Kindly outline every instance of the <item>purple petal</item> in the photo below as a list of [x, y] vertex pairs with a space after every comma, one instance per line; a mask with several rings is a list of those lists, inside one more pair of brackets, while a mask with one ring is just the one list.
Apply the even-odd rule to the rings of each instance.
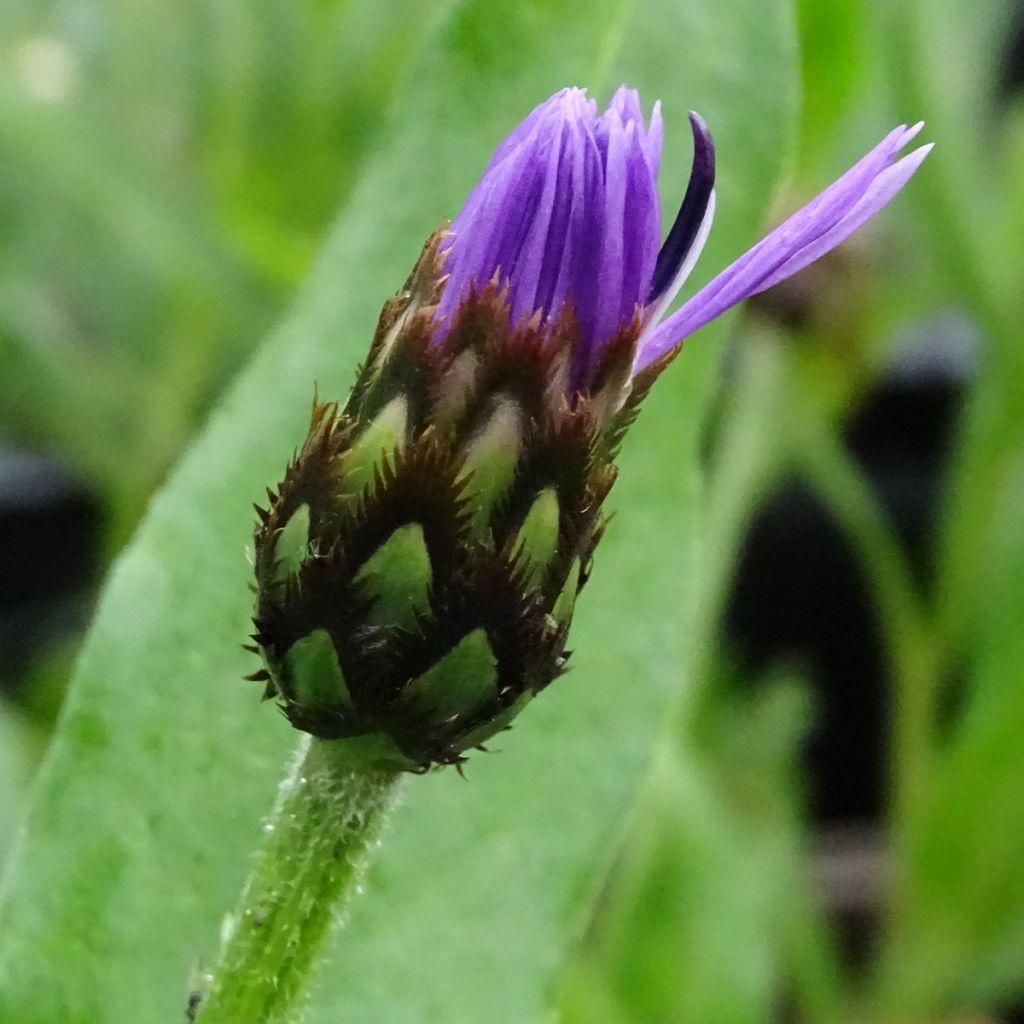
[[[561, 90], [539, 105], [504, 139], [492, 156], [481, 177], [478, 189], [490, 171], [519, 147], [530, 140], [538, 125], [545, 120], [557, 115], [558, 111], [574, 93], [582, 91], [568, 87]], [[589, 101], [593, 107], [593, 101]]]
[[634, 367], [638, 372], [732, 306], [780, 282], [834, 248], [891, 200], [917, 169], [931, 147], [921, 147], [894, 164], [892, 159], [920, 131], [920, 124], [908, 129], [904, 125], [894, 130], [883, 141], [829, 187], [722, 272], [663, 323], [651, 330], [642, 341]]
[[878, 176], [855, 206], [831, 229], [789, 257], [777, 270], [761, 283], [759, 292], [770, 288], [804, 268], [840, 244], [891, 201], [910, 179], [933, 148], [933, 143], [918, 148], [885, 170]]
[[579, 285], [589, 284], [594, 291], [586, 298], [578, 289], [575, 293], [578, 315], [591, 308], [592, 318], [583, 321], [581, 350], [575, 362], [574, 384], [582, 387], [596, 361], [599, 346], [633, 318], [647, 291], [656, 260], [660, 230], [660, 213], [655, 172], [651, 163], [660, 158], [660, 137], [652, 142], [641, 121], [632, 118], [639, 113], [639, 99], [632, 90], [620, 90], [597, 125], [596, 142], [604, 158], [604, 204], [597, 221], [600, 229], [597, 251], [600, 257], [595, 278], [584, 278]]
[[621, 319], [630, 320], [637, 308], [645, 303], [656, 264], [661, 232], [660, 203], [657, 188], [657, 179], [650, 166], [641, 122], [633, 122], [634, 131], [627, 137], [626, 169], [627, 183], [624, 216], [622, 227], [623, 241], [622, 296], [619, 307]]
[[626, 209], [626, 195], [629, 182], [626, 164], [628, 150], [632, 148], [634, 131], [633, 124], [608, 117], [605, 162], [605, 199], [602, 220], [603, 228], [600, 247], [601, 257], [598, 275], [597, 290], [602, 307], [597, 313], [597, 327], [602, 332], [612, 332], [621, 314], [624, 261], [624, 225]]
[[630, 319], [643, 296], [654, 267], [660, 230], [655, 180], [652, 176], [636, 122], [629, 122], [622, 128], [615, 126], [610, 129], [608, 156], [605, 171], [605, 199], [601, 253], [598, 287], [600, 295], [598, 317], [599, 332], [603, 337], [615, 332], [622, 321]]
[[723, 303], [722, 310], [736, 303], [749, 282], [760, 280], [776, 266], [781, 254], [795, 251], [831, 227], [837, 222], [916, 131], [908, 132], [904, 125], [889, 134], [883, 141], [825, 190], [740, 258], [704, 289], [705, 302], [715, 298]]
[[667, 292], [675, 280], [699, 233], [710, 203], [715, 181], [715, 149], [709, 129], [698, 113], [691, 111], [689, 116], [693, 135], [694, 150], [690, 176], [683, 200], [672, 227], [658, 255], [647, 303], [655, 303]]
[[638, 143], [653, 179], [657, 180], [662, 149], [663, 129], [660, 101], [656, 101], [653, 107], [649, 125], [646, 129], [638, 92], [623, 85], [616, 92], [598, 123], [596, 133], [600, 146], [602, 133], [608, 126], [616, 120], [624, 127], [632, 122], [636, 127]]
[[[532, 113], [501, 145], [452, 226], [452, 241], [447, 253], [446, 268], [449, 278], [437, 312], [441, 318], [447, 317], [453, 312], [472, 284], [485, 285], [498, 271], [513, 284], [519, 280], [518, 271], [525, 241], [538, 216], [551, 215], [544, 205], [545, 196], [556, 183], [566, 120], [582, 111], [588, 113], [586, 101], [580, 90], [563, 90]], [[536, 278], [527, 285], [531, 294], [519, 301], [514, 288], [510, 297], [514, 306], [531, 304], [536, 286]]]
[[616, 91], [606, 107], [604, 116], [607, 118], [611, 115], [617, 116], [621, 125], [625, 127], [629, 122], [643, 123], [643, 115], [638, 92], [622, 84]]
[[[711, 231], [716, 209], [716, 194], [713, 189], [708, 197], [707, 205], [690, 247], [670, 284], [656, 301], [648, 304], [646, 311], [647, 332], [653, 332], [667, 309], [691, 274], [703, 251]], [[641, 350], [645, 342], [646, 334], [641, 336], [639, 343]]]
[[557, 138], [552, 140], [548, 153], [540, 190], [532, 196], [529, 205], [533, 207], [532, 220], [522, 244], [516, 239], [507, 259], [498, 262], [498, 268], [510, 278], [510, 297], [514, 319], [529, 315], [543, 304], [543, 294], [551, 289], [552, 266], [560, 267], [565, 238], [564, 227], [559, 232], [556, 226], [567, 221], [572, 192], [574, 148], [570, 141], [572, 126], [563, 124]]
[[653, 106], [647, 134], [646, 149], [649, 168], [653, 179], [657, 181], [660, 169], [660, 164], [663, 142], [663, 123], [660, 101], [655, 101]]

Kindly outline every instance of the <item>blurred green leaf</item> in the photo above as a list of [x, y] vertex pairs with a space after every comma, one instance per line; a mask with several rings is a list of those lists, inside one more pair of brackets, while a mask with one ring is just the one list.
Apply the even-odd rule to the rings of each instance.
[[378, 7], [338, 0], [304, 3], [276, 0], [139, 4], [104, 0], [86, 12], [80, 5], [5, 5], [0, 11], [4, 58], [0, 68], [0, 137], [0, 358], [11, 371], [0, 376], [0, 429], [59, 447], [83, 469], [112, 505], [114, 544], [121, 546], [147, 498], [250, 345], [276, 319], [283, 294], [305, 275], [335, 209], [375, 149], [386, 110], [418, 47], [451, 7], [449, 0], [400, 0]]
[[[1006, 38], [1010, 7], [1008, 0], [981, 0], [968, 6], [942, 0], [903, 0], [888, 7], [878, 26], [880, 40], [888, 44], [889, 82], [903, 116], [926, 119], [928, 137], [938, 141], [926, 174], [921, 175], [915, 189], [928, 208], [931, 248], [944, 260], [949, 282], [984, 315], [996, 300], [992, 292], [991, 263], [984, 259], [1005, 202], [994, 173], [996, 153], [990, 143], [993, 127], [992, 102]], [[979, 180], [987, 180], [989, 188], [977, 188]]]
[[796, 754], [809, 720], [805, 686], [788, 679], [759, 680], [742, 694], [723, 668], [721, 651], [715, 643], [736, 560], [758, 500], [787, 465], [788, 447], [780, 425], [786, 420], [785, 351], [778, 337], [747, 324], [736, 345], [727, 392], [716, 408], [716, 429], [704, 506], [698, 611], [690, 632], [683, 673], [693, 681], [678, 735], [661, 751], [654, 777], [633, 814], [627, 841], [584, 948], [570, 974], [562, 1004], [568, 1024], [626, 1020], [751, 1022], [775, 1020], [778, 1006], [791, 995], [811, 1015], [825, 1016], [839, 1007], [839, 974], [812, 896], [808, 894], [799, 820], [800, 791], [795, 776]]
[[964, 305], [983, 331], [983, 345], [977, 356], [951, 473], [941, 532], [938, 597], [942, 622], [937, 641], [950, 664], [955, 661], [957, 646], [989, 615], [991, 602], [999, 602], [1003, 561], [991, 545], [1000, 521], [1013, 511], [1016, 469], [1014, 455], [1024, 442], [1024, 421], [1019, 414], [1024, 376], [1024, 353], [1019, 328], [1024, 306], [1018, 273], [1024, 254], [1019, 235], [1008, 233], [1020, 203], [1008, 160], [1003, 119], [995, 102], [997, 77], [1006, 55], [1011, 8], [1007, 0], [986, 0], [966, 5], [937, 0], [906, 0], [889, 8], [885, 24], [892, 88], [900, 107], [928, 120], [927, 134], [938, 142], [914, 189], [929, 253], [941, 269], [949, 301]]
[[25, 785], [30, 773], [30, 765], [33, 753], [30, 731], [5, 703], [0, 702], [0, 858], [9, 850], [24, 800]]
[[[681, 1024], [706, 1020], [731, 1024], [773, 1020], [790, 983], [790, 936], [806, 924], [793, 773], [795, 748], [807, 719], [805, 704], [796, 688], [768, 685], [755, 701], [725, 700], [719, 689], [702, 725], [703, 743], [694, 730], [676, 750], [663, 746], [654, 773], [632, 817], [624, 860], [600, 906], [585, 958], [569, 978], [565, 1018], [567, 1024], [593, 1024], [617, 1019]], [[617, 1017], [594, 1007], [595, 992], [617, 1009]]]
[[[1007, 579], [1015, 582], [1000, 591], [1000, 602], [980, 629], [972, 659], [962, 666], [963, 682], [962, 704], [945, 742], [935, 754], [930, 798], [912, 820], [893, 927], [881, 966], [881, 1000], [886, 1009], [923, 1015], [952, 1007], [985, 1008], [1007, 1001], [1024, 986], [1024, 802], [1020, 797], [1024, 774], [1024, 685], [1024, 631], [1020, 628], [1024, 599], [1024, 554], [1018, 517], [1008, 527], [1005, 539], [1017, 536], [1016, 545], [1002, 549]], [[1019, 472], [1015, 508], [1024, 500], [1024, 472]]]
[[934, 170], [922, 175], [921, 206], [931, 254], [942, 270], [950, 302], [963, 304], [982, 330], [953, 463], [943, 516], [932, 647], [938, 661], [929, 717], [946, 728], [933, 730], [924, 800], [897, 825], [896, 893], [891, 933], [880, 964], [877, 999], [887, 1015], [928, 1016], [951, 1008], [990, 1007], [1020, 991], [1024, 981], [1024, 888], [1019, 867], [1024, 857], [1024, 823], [1019, 796], [1024, 781], [1021, 617], [1024, 606], [1021, 509], [1024, 474], [1024, 420], [1020, 415], [1024, 361], [1019, 328], [1022, 309], [1019, 268], [1024, 257], [1021, 241], [1019, 111], [1008, 97], [997, 101], [996, 81], [1007, 53], [1011, 6], [1003, 0], [961, 6], [937, 0], [909, 0], [892, 10], [893, 87], [927, 119], [936, 145]]
[[858, 87], [862, 82], [866, 60], [865, 33], [867, 13], [865, 5], [857, 2], [837, 3], [822, 3], [818, 0], [797, 0], [803, 99], [800, 127], [800, 163], [803, 170], [820, 166], [830, 150], [846, 114], [858, 98]]
[[[567, 82], [586, 82], [605, 95], [623, 78], [666, 100], [670, 138], [666, 155], [665, 193], [678, 202], [688, 156], [684, 109], [700, 107], [715, 127], [722, 167], [719, 231], [704, 266], [716, 267], [751, 241], [784, 154], [793, 108], [793, 46], [788, 3], [689, 4], [601, 0], [582, 20], [573, 4], [534, 1], [512, 5], [468, 3], [409, 75], [404, 101], [382, 130], [386, 143], [352, 196], [292, 315], [253, 361], [154, 506], [107, 588], [30, 815], [26, 838], [7, 875], [0, 917], [0, 1016], [28, 1024], [168, 1021], [184, 1008], [190, 978], [216, 950], [218, 922], [234, 902], [294, 735], [237, 677], [252, 666], [236, 646], [247, 631], [249, 503], [276, 477], [303, 430], [314, 378], [324, 394], [342, 394], [369, 338], [381, 300], [401, 282], [423, 239], [469, 188], [492, 147], [530, 106]], [[362, 897], [356, 902], [314, 999], [312, 1019], [521, 1023], [548, 1017], [552, 986], [589, 909], [620, 825], [674, 704], [693, 606], [697, 425], [716, 357], [707, 337], [695, 344], [656, 390], [628, 444], [614, 505], [623, 510], [603, 543], [597, 572], [578, 611], [575, 670], [536, 702], [494, 756], [473, 759], [467, 784], [451, 771], [412, 780]]]

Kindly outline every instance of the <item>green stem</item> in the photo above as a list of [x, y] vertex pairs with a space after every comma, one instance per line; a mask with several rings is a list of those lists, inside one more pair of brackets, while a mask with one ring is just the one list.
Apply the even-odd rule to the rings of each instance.
[[358, 741], [325, 742], [304, 736], [273, 811], [264, 826], [265, 839], [231, 921], [199, 1013], [200, 1024], [282, 1024], [299, 1020], [310, 976], [316, 967], [344, 900], [355, 890], [386, 813], [395, 800], [399, 770], [375, 760]]

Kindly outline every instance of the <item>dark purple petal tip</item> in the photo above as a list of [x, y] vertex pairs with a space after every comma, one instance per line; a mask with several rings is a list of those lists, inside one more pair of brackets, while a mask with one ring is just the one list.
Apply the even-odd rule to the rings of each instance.
[[652, 305], [669, 289], [695, 242], [708, 209], [715, 183], [716, 159], [713, 139], [705, 120], [692, 110], [689, 114], [694, 148], [690, 178], [677, 216], [659, 252], [647, 302]]

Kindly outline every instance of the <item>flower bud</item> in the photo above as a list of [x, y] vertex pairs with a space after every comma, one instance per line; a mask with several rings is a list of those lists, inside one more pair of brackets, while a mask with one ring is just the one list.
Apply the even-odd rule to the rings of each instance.
[[586, 581], [604, 524], [602, 505], [616, 477], [616, 451], [652, 382], [678, 351], [683, 338], [736, 302], [780, 280], [837, 244], [898, 191], [927, 154], [927, 147], [894, 161], [915, 130], [898, 129], [829, 189], [663, 321], [662, 316], [693, 266], [707, 236], [714, 208], [715, 151], [705, 123], [693, 113], [694, 165], [679, 212], [661, 248], [657, 186], [661, 139], [660, 109], [645, 123], [636, 93], [622, 88], [601, 116], [581, 89], [564, 90], [532, 113], [501, 145], [454, 223], [431, 237], [402, 291], [385, 304], [364, 366], [344, 407], [315, 400], [308, 436], [260, 515], [255, 536], [257, 603], [253, 641], [265, 667], [254, 675], [295, 726], [325, 740], [378, 733], [409, 769], [456, 763], [504, 727], [566, 667], [565, 645], [578, 593]]
[[276, 699], [294, 726], [326, 739], [383, 732], [411, 768], [461, 761], [467, 749], [485, 742], [564, 669], [572, 609], [602, 527], [601, 504], [614, 479], [614, 427], [630, 414], [628, 377], [638, 325], [630, 325], [600, 364], [600, 379], [617, 382], [615, 396], [569, 398], [551, 382], [565, 375], [579, 331], [570, 315], [553, 330], [538, 318], [515, 323], [505, 289], [494, 283], [470, 291], [439, 338], [435, 304], [444, 280], [443, 232], [431, 238], [403, 294], [385, 307], [370, 354], [346, 407], [315, 403], [308, 437], [261, 516], [256, 535], [257, 614], [254, 640], [265, 661], [266, 697]]

